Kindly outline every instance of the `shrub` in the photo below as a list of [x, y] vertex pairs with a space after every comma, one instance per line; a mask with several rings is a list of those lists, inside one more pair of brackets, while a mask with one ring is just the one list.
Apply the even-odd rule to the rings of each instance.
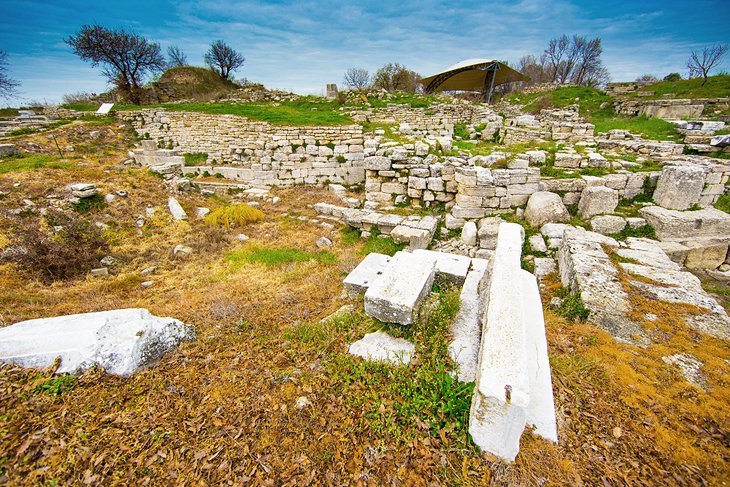
[[207, 161], [208, 155], [207, 153], [199, 152], [194, 153], [187, 153], [183, 154], [185, 166], [195, 166], [203, 164]]
[[222, 226], [229, 228], [236, 226], [242, 227], [247, 224], [262, 221], [264, 218], [264, 214], [261, 210], [252, 207], [246, 204], [232, 204], [219, 207], [205, 217], [206, 222], [212, 226]]
[[43, 224], [28, 224], [24, 220], [16, 224], [13, 233], [17, 243], [3, 253], [2, 260], [15, 263], [25, 272], [37, 276], [45, 282], [70, 278], [84, 274], [96, 265], [109, 249], [98, 228], [76, 215], [54, 211], [48, 213], [46, 217], [49, 226], [60, 227], [57, 231], [48, 230]]

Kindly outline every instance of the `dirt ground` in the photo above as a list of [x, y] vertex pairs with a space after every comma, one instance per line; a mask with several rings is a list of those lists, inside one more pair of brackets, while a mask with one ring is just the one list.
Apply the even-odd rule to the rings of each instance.
[[[415, 396], [405, 380], [395, 393], [387, 384], [396, 374], [416, 381], [426, 353], [399, 370], [367, 366], [347, 355], [347, 344], [361, 337], [371, 324], [358, 313], [332, 327], [319, 322], [350, 301], [342, 296], [341, 280], [362, 258], [363, 242], [352, 243], [339, 229], [331, 230], [316, 223], [315, 201], [336, 202], [326, 190], [308, 187], [276, 190], [280, 203], [260, 203], [266, 220], [240, 228], [216, 229], [197, 219], [176, 223], [165, 209], [169, 193], [162, 180], [142, 169], [121, 165], [134, 141], [128, 130], [118, 123], [102, 126], [72, 125], [54, 131], [61, 147], [75, 146], [69, 166], [0, 173], [0, 251], [16, 240], [9, 228], [19, 218], [32, 223], [41, 218], [37, 210], [14, 216], [9, 213], [29, 198], [37, 209], [48, 205], [71, 182], [95, 182], [105, 194], [122, 188], [129, 195], [83, 213], [84, 219], [109, 225], [104, 234], [118, 263], [109, 277], [95, 278], [87, 275], [48, 284], [13, 264], [0, 264], [0, 326], [28, 319], [128, 307], [145, 307], [158, 316], [172, 316], [196, 327], [197, 339], [180, 346], [154, 366], [127, 378], [110, 376], [94, 368], [57, 391], [44, 390], [53, 373], [0, 364], [0, 484], [15, 485], [575, 485], [726, 485], [730, 476], [730, 347], [726, 342], [693, 332], [681, 320], [681, 309], [662, 309], [658, 324], [666, 340], [643, 349], [618, 343], [603, 331], [586, 324], [568, 323], [546, 305], [561, 287], [555, 275], [542, 288], [560, 442], [554, 446], [525, 431], [518, 460], [510, 466], [479, 452], [465, 434], [465, 425], [441, 402], [448, 392], [434, 398]], [[334, 260], [316, 259], [270, 265], [240, 259], [253, 249], [293, 248], [318, 254], [315, 242], [324, 235], [332, 239]], [[704, 362], [707, 391], [687, 383], [675, 368], [661, 361], [661, 356], [688, 351]], [[229, 196], [204, 197], [193, 191], [177, 195], [190, 215], [196, 206], [215, 208], [231, 200]], [[52, 155], [56, 144], [45, 133], [20, 139], [19, 145]], [[401, 402], [415, 397], [425, 405], [410, 418], [400, 416]], [[176, 244], [191, 246], [194, 254], [183, 260], [171, 255]], [[141, 229], [134, 221], [150, 207], [158, 208]], [[303, 396], [311, 403], [300, 410], [294, 404]], [[141, 276], [141, 269], [157, 267], [151, 276]], [[245, 243], [235, 237], [242, 231], [251, 238]], [[637, 297], [635, 306], [652, 306]]]

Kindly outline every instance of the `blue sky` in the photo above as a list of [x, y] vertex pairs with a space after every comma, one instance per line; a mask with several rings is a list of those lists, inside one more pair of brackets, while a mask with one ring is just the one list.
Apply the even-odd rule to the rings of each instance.
[[[691, 50], [713, 43], [730, 41], [727, 0], [683, 0], [603, 1], [533, 0], [490, 2], [481, 1], [445, 2], [432, 0], [295, 2], [282, 0], [267, 2], [220, 0], [196, 0], [175, 2], [160, 0], [95, 1], [67, 0], [59, 1], [3, 0], [0, 10], [0, 49], [9, 53], [10, 75], [21, 82], [21, 97], [10, 102], [15, 105], [32, 100], [58, 102], [64, 93], [105, 90], [106, 82], [98, 69], [92, 68], [73, 55], [63, 40], [85, 23], [99, 23], [108, 27], [124, 26], [162, 44], [163, 50], [172, 43], [180, 46], [187, 54], [191, 64], [202, 65], [202, 55], [213, 40], [222, 39], [244, 54], [247, 63], [236, 75], [273, 87], [308, 94], [322, 94], [327, 82], [341, 82], [343, 72], [350, 67], [363, 67], [373, 71], [387, 62], [398, 62], [426, 75], [466, 58], [481, 57], [504, 59], [514, 63], [524, 54], [540, 54], [550, 38], [566, 33], [602, 37], [604, 48], [603, 59], [614, 81], [632, 80], [647, 72], [661, 77], [674, 70], [686, 74], [684, 64]], [[730, 60], [726, 59], [720, 70], [730, 71]]]

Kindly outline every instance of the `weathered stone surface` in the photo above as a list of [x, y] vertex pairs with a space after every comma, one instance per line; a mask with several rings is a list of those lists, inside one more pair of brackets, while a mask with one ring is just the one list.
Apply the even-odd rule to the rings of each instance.
[[397, 252], [381, 276], [371, 284], [365, 294], [365, 310], [367, 315], [384, 322], [406, 325], [412, 324], [424, 298], [430, 293], [435, 275], [435, 264], [434, 260], [422, 255], [418, 255], [406, 252]]
[[460, 309], [451, 326], [451, 334], [453, 339], [448, 348], [450, 357], [456, 365], [459, 382], [471, 382], [475, 380], [478, 363], [478, 357], [481, 340], [483, 322], [488, 290], [488, 261], [481, 259], [473, 259], [472, 264], [462, 288], [460, 296]]
[[721, 135], [713, 136], [710, 142], [710, 145], [717, 147], [726, 147], [730, 146], [730, 134], [725, 134], [727, 135]]
[[680, 240], [704, 237], [727, 237], [730, 233], [730, 214], [714, 208], [706, 208], [694, 211], [684, 211], [670, 210], [657, 206], [650, 206], [639, 209], [640, 213], [655, 230], [659, 240]]
[[688, 269], [699, 270], [697, 269], [708, 270], [712, 270], [717, 268], [724, 263], [728, 250], [728, 240], [730, 240], [730, 234], [725, 240], [707, 239], [694, 239], [683, 242], [685, 246], [688, 250], [684, 264]]
[[350, 272], [343, 282], [344, 288], [350, 295], [359, 294], [364, 294], [373, 282], [382, 275], [391, 260], [391, 256], [377, 253], [369, 253], [354, 270]]
[[534, 235], [529, 238], [530, 247], [533, 251], [540, 252], [547, 252], [547, 246], [544, 239], [541, 235]]
[[383, 362], [395, 365], [409, 364], [415, 351], [415, 345], [407, 340], [400, 338], [395, 338], [382, 331], [367, 334], [361, 339], [351, 344], [348, 348], [350, 354], [361, 357], [368, 361]]
[[661, 269], [674, 270], [679, 270], [679, 266], [666, 255], [656, 241], [643, 238], [635, 238], [631, 237], [626, 239], [627, 248], [623, 248], [616, 250], [616, 254], [623, 258], [632, 260]]
[[57, 356], [61, 358], [61, 363], [56, 373], [78, 373], [97, 365], [103, 367], [108, 373], [126, 376], [156, 361], [183, 341], [194, 339], [194, 329], [175, 319], [155, 317], [145, 309], [132, 308], [38, 319], [22, 322], [0, 329], [0, 360], [17, 364], [24, 367], [46, 368], [52, 366]]
[[558, 223], [570, 220], [570, 215], [561, 198], [558, 194], [545, 191], [539, 191], [530, 195], [524, 214], [525, 218], [530, 225], [536, 228], [542, 227], [545, 223]]
[[18, 149], [16, 145], [12, 144], [0, 144], [0, 157], [7, 157], [12, 156], [18, 153]]
[[684, 210], [688, 209], [699, 201], [705, 182], [705, 175], [706, 169], [700, 166], [689, 166], [683, 165], [669, 166], [664, 167], [658, 181], [653, 197], [655, 203], [667, 209]]
[[187, 220], [188, 216], [176, 198], [172, 197], [168, 197], [168, 208], [174, 219], [179, 220]]
[[579, 216], [584, 219], [588, 219], [593, 216], [613, 212], [618, 204], [619, 197], [617, 191], [603, 186], [586, 187], [582, 192], [578, 207]]
[[470, 258], [462, 255], [457, 254], [420, 249], [416, 249], [412, 253], [435, 261], [436, 278], [439, 282], [448, 283], [458, 286], [462, 286], [466, 278], [472, 263]]
[[682, 376], [690, 383], [705, 390], [709, 389], [705, 376], [702, 374], [701, 370], [704, 365], [698, 358], [688, 353], [681, 353], [662, 357], [662, 360], [669, 365], [676, 366], [679, 370]]
[[606, 235], [619, 233], [625, 228], [627, 223], [625, 219], [619, 216], [609, 215], [600, 215], [602, 216], [597, 216], [591, 219], [591, 227], [593, 231]]
[[465, 245], [472, 246], [476, 246], [477, 242], [477, 228], [475, 223], [471, 221], [467, 221], [464, 225], [462, 229], [461, 236], [461, 240]]
[[500, 227], [498, 243], [490, 276], [489, 296], [478, 370], [470, 413], [469, 431], [475, 443], [481, 448], [507, 461], [513, 461], [519, 450], [519, 441], [526, 424], [531, 424], [540, 435], [552, 441], [557, 440], [549, 367], [540, 299], [535, 277], [519, 268], [523, 231], [519, 225], [504, 222]]
[[496, 247], [500, 224], [503, 220], [499, 217], [488, 217], [480, 220], [478, 232], [479, 246], [482, 249], [494, 250]]
[[70, 190], [71, 188], [72, 195], [78, 198], [87, 198], [91, 197], [96, 196], [99, 192], [98, 188], [96, 184], [86, 183], [76, 183], [69, 186]]

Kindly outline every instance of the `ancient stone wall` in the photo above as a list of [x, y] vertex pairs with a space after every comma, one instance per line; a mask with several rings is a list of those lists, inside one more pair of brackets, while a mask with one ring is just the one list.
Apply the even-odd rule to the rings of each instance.
[[264, 122], [253, 121], [240, 116], [168, 111], [150, 109], [128, 113], [124, 118], [131, 122], [139, 135], [157, 141], [161, 148], [174, 148], [183, 153], [204, 153], [208, 155], [205, 165], [185, 168], [185, 172], [219, 174], [232, 180], [249, 182], [253, 185], [277, 185], [339, 183], [351, 185], [361, 183], [364, 179], [363, 161], [364, 157], [364, 139], [361, 125], [327, 126], [279, 126]]
[[614, 111], [619, 114], [629, 116], [646, 116], [652, 118], [667, 118], [671, 119], [694, 118], [700, 118], [704, 112], [711, 112], [717, 110], [722, 111], [728, 109], [730, 99], [726, 98], [678, 99], [666, 99], [652, 100], [633, 98], [621, 99], [614, 102]]

